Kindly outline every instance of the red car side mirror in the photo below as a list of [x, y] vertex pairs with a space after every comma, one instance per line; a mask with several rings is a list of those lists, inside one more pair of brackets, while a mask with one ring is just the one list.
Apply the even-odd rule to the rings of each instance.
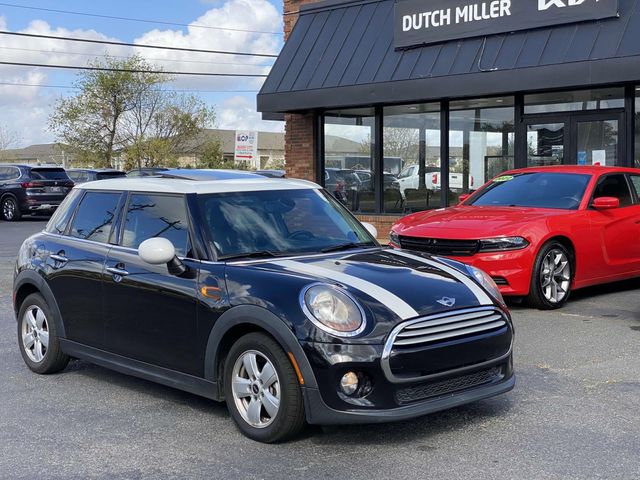
[[593, 204], [592, 203], [594, 209], [599, 210], [604, 210], [615, 209], [620, 207], [620, 199], [613, 197], [601, 197], [594, 199]]
[[461, 204], [467, 200], [471, 195], [472, 194], [461, 194], [458, 199], [459, 200], [459, 204]]

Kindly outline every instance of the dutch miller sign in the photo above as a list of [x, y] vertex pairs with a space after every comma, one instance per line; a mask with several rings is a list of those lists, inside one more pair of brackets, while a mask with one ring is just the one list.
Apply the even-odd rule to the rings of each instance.
[[532, 29], [562, 24], [603, 19], [619, 16], [619, 0], [491, 0], [472, 3], [468, 0], [397, 0], [395, 7], [395, 48], [403, 48], [443, 42], [452, 40]]

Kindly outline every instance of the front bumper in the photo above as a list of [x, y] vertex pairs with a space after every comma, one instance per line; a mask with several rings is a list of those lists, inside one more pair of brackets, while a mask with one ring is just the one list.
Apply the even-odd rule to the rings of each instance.
[[[454, 346], [451, 341], [442, 347], [440, 352], [426, 351], [423, 358], [425, 364], [434, 366], [436, 373], [426, 378], [417, 378], [413, 381], [389, 379], [382, 366], [383, 345], [348, 345], [309, 343], [302, 344], [315, 376], [319, 388], [303, 388], [308, 423], [326, 425], [369, 423], [379, 423], [410, 419], [494, 396], [511, 390], [515, 384], [512, 362], [512, 331], [487, 335]], [[354, 371], [368, 380], [372, 390], [367, 395], [351, 397], [344, 395], [339, 388], [340, 379], [347, 371]], [[459, 356], [463, 351], [456, 348], [472, 350], [483, 356], [501, 340], [506, 349], [492, 358], [470, 356], [466, 359]], [[441, 371], [442, 363], [435, 367], [444, 352], [451, 353], [448, 368]], [[414, 358], [409, 356], [405, 359], [409, 366]]]
[[439, 397], [418, 403], [389, 409], [347, 410], [337, 410], [330, 407], [325, 404], [318, 390], [307, 388], [303, 391], [307, 408], [307, 420], [309, 424], [326, 425], [386, 423], [411, 419], [492, 397], [509, 391], [515, 387], [515, 376], [512, 372], [509, 377], [498, 383], [482, 386], [452, 394]]
[[530, 288], [531, 278], [535, 256], [534, 248], [531, 245], [524, 249], [504, 252], [483, 253], [479, 253], [472, 256], [462, 257], [450, 257], [453, 259], [471, 265], [484, 271], [490, 275], [495, 280], [499, 287], [501, 293], [506, 296], [524, 296], [528, 295]]

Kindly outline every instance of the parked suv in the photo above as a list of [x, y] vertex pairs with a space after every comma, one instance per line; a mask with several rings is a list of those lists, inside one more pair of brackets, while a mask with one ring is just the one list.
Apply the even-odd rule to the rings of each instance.
[[63, 370], [72, 356], [226, 403], [233, 418], [245, 436], [264, 442], [278, 441], [296, 434], [305, 424], [344, 424], [403, 420], [506, 392], [514, 386], [512, 366], [512, 322], [495, 284], [485, 273], [461, 263], [379, 246], [373, 227], [360, 224], [342, 205], [317, 185], [303, 181], [241, 176], [235, 179], [226, 171], [221, 180], [205, 181], [166, 178], [116, 179], [77, 186], [43, 231], [24, 241], [18, 256], [14, 286], [14, 302], [20, 351], [28, 367], [41, 375]]
[[63, 168], [58, 167], [23, 165], [0, 165], [0, 212], [3, 218], [8, 221], [16, 221], [26, 214], [46, 213], [50, 214], [58, 207], [72, 188], [74, 184]]

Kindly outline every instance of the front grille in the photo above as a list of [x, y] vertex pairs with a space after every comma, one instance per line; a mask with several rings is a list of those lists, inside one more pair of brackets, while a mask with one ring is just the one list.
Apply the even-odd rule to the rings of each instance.
[[397, 333], [393, 339], [392, 348], [403, 347], [412, 347], [430, 344], [468, 335], [481, 333], [502, 328], [507, 324], [504, 316], [499, 310], [492, 308], [462, 310], [455, 312], [449, 312], [408, 322]]
[[396, 398], [399, 403], [403, 404], [422, 400], [448, 394], [454, 392], [471, 388], [496, 381], [502, 378], [502, 370], [499, 366], [494, 368], [488, 369], [457, 377], [441, 381], [413, 386], [401, 389], [396, 392]]
[[399, 240], [401, 248], [423, 252], [435, 255], [450, 256], [471, 256], [478, 252], [479, 246], [479, 240], [461, 240], [445, 239], [427, 238], [400, 236]]

